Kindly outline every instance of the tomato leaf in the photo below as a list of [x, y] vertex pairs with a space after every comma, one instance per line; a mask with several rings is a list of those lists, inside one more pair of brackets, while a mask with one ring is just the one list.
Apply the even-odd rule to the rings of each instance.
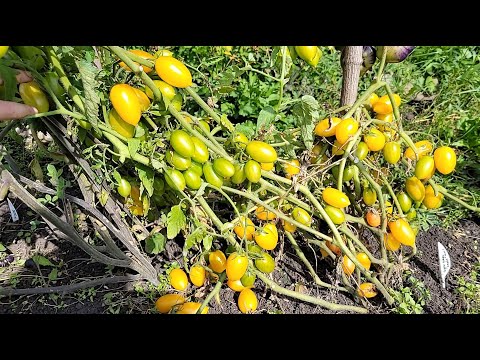
[[5, 246], [1, 243], [0, 244], [0, 252], [2, 252], [6, 251], [6, 250]]
[[315, 124], [320, 116], [318, 112], [319, 106], [317, 100], [309, 95], [304, 95], [299, 103], [295, 104], [292, 110], [293, 114], [297, 116], [296, 125], [300, 127], [302, 139], [304, 143], [306, 148], [310, 151], [313, 146]]
[[166, 239], [163, 234], [159, 233], [157, 233], [150, 235], [145, 241], [145, 251], [148, 253], [153, 254], [157, 254], [163, 251], [165, 247], [166, 241]]
[[136, 167], [139, 178], [142, 182], [147, 192], [150, 197], [153, 195], [154, 187], [153, 188], [154, 178], [154, 171], [149, 167], [143, 165], [138, 164]]
[[97, 131], [100, 131], [97, 124], [99, 120], [98, 115], [99, 108], [100, 104], [100, 99], [96, 92], [100, 85], [96, 78], [99, 71], [97, 68], [90, 63], [84, 60], [76, 61], [76, 62], [82, 82], [83, 88], [83, 92], [85, 97], [84, 102], [86, 114], [88, 120]]
[[205, 233], [205, 228], [202, 226], [198, 227], [196, 227], [194, 231], [186, 237], [186, 238], [183, 249], [183, 255], [186, 256], [189, 249], [193, 247], [193, 246], [202, 242], [206, 234]]
[[57, 268], [53, 268], [50, 272], [48, 276], [48, 278], [50, 281], [54, 281], [56, 280], [58, 275], [58, 271]]
[[114, 170], [112, 176], [113, 174], [113, 177], [117, 183], [118, 184], [120, 183], [122, 178], [120, 174], [117, 170]]
[[3, 79], [4, 95], [0, 100], [10, 101], [14, 99], [14, 96], [17, 90], [16, 71], [11, 68], [4, 65], [0, 64], [0, 78]]
[[252, 139], [255, 134], [255, 130], [256, 126], [251, 120], [248, 120], [242, 123], [238, 123], [235, 128], [235, 131], [240, 132], [244, 134], [250, 139]]
[[30, 169], [33, 176], [42, 183], [44, 182], [44, 177], [43, 173], [42, 168], [37, 157], [34, 157], [34, 158], [30, 164]]
[[102, 206], [105, 206], [109, 198], [109, 193], [102, 189], [101, 193], [99, 197], [99, 200]]
[[214, 238], [210, 235], [206, 235], [203, 239], [202, 241], [205, 252], [206, 251], [210, 250], [212, 245], [213, 239]]
[[234, 131], [234, 127], [233, 125], [228, 119], [226, 114], [222, 114], [221, 118], [220, 119], [220, 124], [225, 127], [228, 131], [232, 132]]
[[32, 256], [32, 259], [37, 265], [42, 266], [50, 266], [55, 267], [55, 265], [54, 264], [50, 262], [50, 260], [40, 255], [36, 254], [37, 255]]
[[129, 139], [128, 139], [127, 143], [129, 152], [131, 157], [133, 157], [137, 152], [140, 146], [140, 140], [133, 138]]
[[158, 160], [152, 157], [150, 160], [151, 160], [151, 164], [154, 169], [157, 170], [161, 168], [162, 167], [162, 163]]
[[257, 134], [261, 133], [263, 131], [269, 130], [268, 129], [275, 119], [276, 113], [272, 106], [267, 106], [267, 107], [260, 111], [260, 113], [257, 120], [256, 133]]
[[167, 238], [172, 239], [176, 237], [181, 230], [186, 224], [186, 218], [180, 206], [181, 205], [174, 205], [171, 209], [167, 216]]

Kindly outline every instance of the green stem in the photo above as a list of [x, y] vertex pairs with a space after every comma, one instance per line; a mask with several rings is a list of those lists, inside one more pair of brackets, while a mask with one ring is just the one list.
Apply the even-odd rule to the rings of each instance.
[[85, 107], [81, 98], [74, 87], [71, 83], [66, 74], [57, 55], [54, 50], [52, 46], [46, 46], [46, 54], [55, 71], [59, 77], [59, 81], [67, 92], [74, 103], [82, 114], [85, 114]]
[[362, 132], [362, 128], [360, 127], [354, 135], [352, 139], [350, 139], [344, 152], [342, 159], [339, 165], [339, 169], [337, 183], [337, 188], [339, 191], [343, 191], [343, 173], [345, 169], [347, 158], [351, 151], [354, 145], [355, 147], [359, 141], [359, 137]]
[[318, 305], [330, 310], [335, 311], [349, 311], [359, 313], [368, 313], [368, 310], [364, 308], [331, 303], [324, 300], [320, 299], [291, 290], [289, 290], [280, 286], [270, 279], [264, 274], [258, 270], [254, 270], [255, 274], [268, 286], [274, 291], [281, 294], [303, 301]]
[[343, 224], [340, 228], [340, 232], [341, 231], [352, 240], [353, 240], [358, 247], [370, 258], [371, 262], [380, 265], [385, 266], [387, 263], [385, 261], [381, 260], [378, 259], [373, 256], [362, 242], [352, 233], [350, 229], [349, 229], [344, 225]]
[[445, 196], [454, 201], [460, 204], [466, 208], [472, 211], [476, 212], [480, 212], [480, 208], [474, 206], [467, 203], [455, 196], [450, 193], [447, 189], [440, 185], [436, 184], [431, 179], [428, 181], [430, 185], [431, 184], [435, 191], [437, 191], [441, 193]]
[[384, 69], [386, 64], [386, 55], [387, 53], [386, 48], [383, 52], [381, 61], [380, 62], [380, 66], [378, 71], [377, 74], [376, 82], [380, 82], [383, 76]]
[[145, 165], [150, 166], [150, 160], [146, 157], [142, 155], [137, 153], [132, 156], [131, 155], [129, 151], [127, 146], [118, 138], [114, 135], [111, 134], [107, 132], [102, 133], [112, 144], [113, 145], [119, 149], [120, 153], [121, 154], [126, 157]]
[[196, 314], [201, 314], [201, 313], [206, 306], [208, 306], [209, 303], [214, 296], [219, 293], [220, 290], [222, 285], [226, 278], [226, 273], [225, 271], [220, 274], [220, 275], [218, 280], [214, 288], [205, 299], [198, 310], [197, 310]]
[[157, 129], [158, 131], [158, 126], [154, 123], [152, 119], [144, 114], [143, 113], [143, 117], [156, 133]]
[[282, 59], [282, 65], [280, 82], [279, 99], [276, 108], [277, 112], [278, 111], [281, 105], [282, 101], [284, 84], [284, 80], [286, 68], [287, 46], [283, 46], [281, 47]]
[[350, 118], [355, 113], [356, 109], [367, 101], [370, 95], [378, 89], [385, 85], [385, 83], [381, 81], [378, 82], [373, 84], [361, 95], [350, 109], [342, 118], [343, 119]]
[[185, 90], [200, 106], [204, 111], [216, 121], [219, 125], [227, 127], [231, 132], [233, 128], [234, 130], [234, 126], [225, 116], [222, 120], [216, 112], [205, 103], [201, 97], [197, 94], [193, 88], [189, 87], [188, 86]]
[[383, 183], [387, 188], [397, 208], [398, 212], [402, 218], [404, 216], [403, 212], [397, 197], [396, 196], [387, 178], [380, 172], [379, 173], [381, 180], [382, 178]]
[[313, 278], [316, 284], [324, 287], [331, 288], [336, 288], [336, 287], [330, 284], [323, 282], [316, 273], [313, 267], [308, 260], [299, 246], [291, 233], [286, 231], [285, 233], [287, 237], [292, 245], [297, 255], [302, 261], [305, 265]]
[[249, 65], [246, 66], [240, 69], [240, 71], [252, 71], [262, 75], [275, 81], [280, 82], [281, 80], [266, 73], [259, 70], [255, 69]]

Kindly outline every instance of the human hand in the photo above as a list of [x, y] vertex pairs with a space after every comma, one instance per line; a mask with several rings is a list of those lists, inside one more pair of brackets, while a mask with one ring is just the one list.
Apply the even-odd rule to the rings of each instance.
[[[0, 121], [15, 119], [20, 119], [28, 116], [37, 114], [38, 110], [34, 107], [27, 105], [10, 101], [6, 101], [0, 100]], [[23, 83], [28, 82], [34, 80], [29, 73], [23, 70], [19, 70], [16, 76], [17, 83]], [[0, 78], [0, 85], [3, 85], [3, 80], [4, 79]]]

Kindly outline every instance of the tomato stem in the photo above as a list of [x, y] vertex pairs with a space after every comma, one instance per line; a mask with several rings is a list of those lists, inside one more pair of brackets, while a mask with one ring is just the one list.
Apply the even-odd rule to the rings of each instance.
[[219, 293], [220, 290], [226, 278], [226, 273], [224, 270], [220, 275], [214, 288], [208, 295], [203, 302], [197, 311], [196, 314], [201, 314], [201, 313], [206, 306], [208, 306], [209, 303], [214, 296]]
[[385, 85], [385, 82], [379, 81], [379, 82], [372, 84], [357, 100], [352, 106], [348, 112], [341, 118], [343, 119], [350, 118], [355, 113], [356, 109], [367, 101], [370, 95], [378, 89]]
[[376, 82], [380, 82], [382, 80], [383, 74], [385, 68], [386, 62], [386, 57], [387, 51], [383, 51], [382, 56], [376, 78]]
[[451, 194], [447, 189], [440, 185], [435, 183], [432, 179], [429, 179], [428, 182], [434, 189], [434, 191], [437, 191], [441, 193], [445, 196], [458, 203], [468, 209], [475, 212], [480, 212], [480, 208], [469, 204], [460, 199], [456, 196]]
[[287, 46], [283, 46], [281, 47], [282, 61], [282, 65], [280, 82], [279, 97], [278, 103], [277, 103], [276, 107], [277, 113], [282, 103], [283, 92], [284, 86], [284, 81], [286, 69]]

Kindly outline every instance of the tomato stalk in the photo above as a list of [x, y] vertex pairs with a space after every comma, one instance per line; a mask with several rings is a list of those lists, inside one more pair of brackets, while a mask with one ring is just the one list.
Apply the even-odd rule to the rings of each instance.
[[372, 263], [377, 264], [383, 266], [389, 266], [389, 262], [375, 258], [369, 251], [363, 243], [352, 232], [347, 226], [343, 225], [339, 228], [345, 235], [355, 242], [355, 243], [370, 259]]
[[450, 199], [458, 203], [468, 209], [475, 212], [480, 212], [480, 208], [474, 206], [467, 203], [455, 196], [450, 193], [447, 189], [440, 185], [435, 183], [432, 179], [429, 179], [428, 182], [433, 187], [435, 192], [439, 192]]
[[358, 145], [360, 135], [361, 135], [363, 128], [361, 126], [349, 141], [346, 148], [344, 149], [344, 153], [342, 157], [342, 159], [339, 165], [339, 169], [337, 183], [337, 188], [339, 191], [343, 191], [343, 173], [345, 169], [347, 158], [351, 151], [354, 145]]
[[192, 87], [188, 87], [184, 89], [197, 103], [205, 112], [215, 120], [218, 124], [226, 127], [230, 130], [234, 129], [233, 125], [226, 117], [220, 118], [216, 112], [206, 103], [203, 100], [195, 91]]
[[198, 310], [197, 310], [196, 314], [201, 314], [201, 313], [206, 306], [208, 306], [209, 303], [214, 296], [219, 293], [220, 290], [226, 278], [226, 273], [224, 270], [220, 275], [214, 288], [208, 295], [202, 303]]
[[297, 255], [300, 258], [307, 268], [314, 280], [317, 285], [322, 286], [327, 288], [336, 289], [341, 291], [345, 291], [347, 290], [343, 288], [339, 288], [330, 284], [323, 282], [316, 273], [313, 267], [310, 263], [301, 249], [298, 245], [294, 237], [290, 232], [286, 231], [285, 234], [289, 240]]
[[246, 66], [238, 70], [243, 71], [252, 71], [262, 75], [275, 81], [279, 82], [283, 81], [282, 80], [275, 77], [266, 73], [261, 71], [254, 68], [249, 64], [246, 65]]
[[386, 63], [386, 56], [387, 52], [385, 50], [382, 54], [382, 58], [381, 59], [379, 68], [377, 72], [376, 78], [376, 82], [380, 82], [382, 78]]
[[85, 108], [83, 103], [80, 97], [68, 78], [59, 60], [57, 55], [54, 50], [52, 46], [45, 46], [47, 57], [52, 65], [59, 78], [61, 84], [67, 92], [81, 113], [85, 115]]
[[365, 103], [368, 99], [370, 95], [378, 89], [385, 85], [386, 83], [382, 81], [379, 81], [379, 82], [372, 84], [357, 100], [351, 107], [349, 111], [341, 118], [343, 119], [350, 118], [355, 112], [357, 108]]
[[383, 175], [381, 171], [379, 171], [380, 178], [382, 179], [383, 183], [387, 188], [387, 189], [390, 194], [391, 195], [396, 207], [397, 207], [397, 210], [401, 217], [404, 217], [404, 214], [401, 207], [397, 197], [396, 196], [392, 188], [389, 183], [388, 179]]
[[281, 104], [283, 95], [284, 81], [286, 69], [286, 63], [287, 49], [286, 45], [281, 47], [282, 59], [282, 65], [280, 83], [279, 98], [278, 102], [276, 106], [276, 110], [278, 111]]

